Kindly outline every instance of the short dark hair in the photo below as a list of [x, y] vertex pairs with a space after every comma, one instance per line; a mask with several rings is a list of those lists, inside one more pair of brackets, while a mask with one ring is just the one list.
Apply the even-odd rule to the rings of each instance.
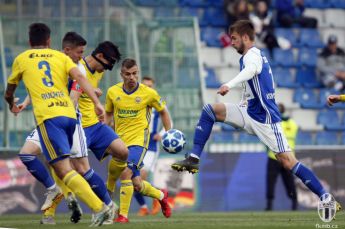
[[153, 78], [149, 76], [143, 76], [142, 78], [142, 82], [143, 80], [152, 81], [154, 84], [155, 82], [154, 78]]
[[254, 41], [255, 37], [255, 32], [253, 24], [248, 20], [239, 20], [230, 26], [229, 31], [230, 35], [233, 33], [237, 32], [240, 36], [247, 35], [251, 41]]
[[47, 42], [50, 37], [51, 31], [49, 27], [46, 24], [42, 23], [34, 23], [29, 26], [29, 37], [30, 45], [33, 46], [47, 45]]
[[67, 32], [64, 37], [62, 41], [62, 48], [69, 47], [75, 47], [84, 46], [88, 43], [87, 42], [82, 36], [75, 32]]
[[93, 55], [95, 55], [99, 53], [102, 53], [104, 58], [107, 60], [113, 65], [118, 62], [119, 62], [121, 58], [121, 54], [118, 47], [113, 43], [110, 41], [106, 41], [99, 43], [95, 50], [93, 51]]
[[122, 63], [121, 69], [124, 68], [128, 69], [133, 67], [133, 66], [137, 65], [136, 60], [128, 58], [127, 58], [123, 60]]

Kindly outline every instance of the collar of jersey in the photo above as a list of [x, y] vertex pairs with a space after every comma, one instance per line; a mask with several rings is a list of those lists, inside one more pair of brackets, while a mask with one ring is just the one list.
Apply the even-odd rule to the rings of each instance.
[[86, 66], [91, 73], [94, 74], [95, 72], [95, 70], [92, 70], [85, 59], [85, 57], [83, 57], [83, 61], [84, 61]]
[[124, 92], [128, 95], [132, 94], [138, 89], [139, 85], [139, 84], [138, 82], [136, 87], [133, 91], [129, 92], [125, 90], [124, 85], [124, 83], [122, 87], [122, 88]]

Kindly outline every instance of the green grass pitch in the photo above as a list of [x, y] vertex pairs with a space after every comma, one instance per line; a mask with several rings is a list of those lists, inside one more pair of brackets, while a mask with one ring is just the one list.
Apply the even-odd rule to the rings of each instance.
[[[171, 218], [166, 219], [162, 216], [156, 216], [138, 217], [133, 214], [130, 217], [130, 223], [123, 225], [105, 225], [101, 228], [132, 228], [139, 229], [143, 228], [148, 229], [208, 229], [237, 228], [241, 229], [250, 228], [260, 229], [281, 228], [292, 228], [345, 228], [345, 212], [343, 211], [338, 213], [335, 220], [330, 223], [325, 223], [320, 220], [316, 210], [314, 211], [308, 211], [286, 212], [279, 211], [275, 212], [223, 212], [201, 213], [181, 212], [173, 214]], [[25, 215], [4, 215], [0, 216], [0, 228], [36, 229], [55, 228], [69, 229], [88, 228], [90, 221], [90, 215], [85, 215], [81, 221], [77, 224], [73, 224], [69, 222], [69, 215], [58, 214], [56, 218], [57, 225], [39, 225], [40, 215], [34, 214], [27, 214]]]

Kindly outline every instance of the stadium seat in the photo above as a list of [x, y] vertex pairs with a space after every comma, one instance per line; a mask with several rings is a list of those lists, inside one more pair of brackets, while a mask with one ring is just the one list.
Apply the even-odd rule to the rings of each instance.
[[210, 4], [209, 0], [180, 0], [180, 4], [184, 5], [188, 5], [192, 7], [203, 7], [205, 8], [211, 6], [211, 2]]
[[341, 123], [339, 116], [336, 111], [332, 110], [322, 110], [324, 111], [320, 111], [317, 117], [317, 122], [320, 124], [324, 125], [326, 131], [327, 130], [337, 131], [340, 130], [345, 130], [345, 126], [342, 124]]
[[[334, 89], [329, 89], [323, 88], [325, 89], [320, 89], [319, 95], [319, 99], [320, 103], [327, 105], [327, 97], [332, 94], [340, 94], [340, 92]], [[345, 109], [345, 103], [337, 103], [330, 107], [327, 108], [332, 109]]]
[[305, 7], [314, 8], [325, 9], [330, 7], [331, 6], [328, 1], [328, 0], [327, 1], [323, 0], [304, 0], [304, 3]]
[[326, 131], [322, 132], [318, 132], [316, 135], [316, 144], [319, 145], [337, 145], [339, 144], [338, 139], [337, 133], [335, 132]]
[[275, 82], [278, 87], [291, 88], [296, 88], [300, 87], [300, 85], [299, 83], [295, 81], [295, 77], [291, 74], [291, 71], [287, 68], [274, 68], [272, 70]]
[[294, 101], [299, 103], [302, 108], [311, 109], [320, 109], [324, 107], [324, 104], [320, 104], [319, 100], [318, 102], [318, 97], [315, 92], [311, 89], [308, 89], [300, 88], [296, 90], [294, 96]]
[[260, 142], [259, 138], [255, 135], [251, 135], [245, 132], [241, 132], [239, 135], [238, 142], [241, 143], [260, 143]]
[[324, 10], [322, 9], [316, 9], [308, 8], [303, 12], [304, 16], [308, 17], [312, 17], [316, 19], [317, 19], [319, 29], [321, 27], [327, 27], [327, 25], [325, 23], [324, 14]]
[[342, 9], [326, 9], [324, 13], [325, 17], [325, 23], [330, 27], [336, 27], [345, 28], [345, 19], [344, 21], [345, 15], [345, 11]]
[[207, 10], [206, 8], [202, 20], [204, 24], [211, 25], [215, 27], [226, 27], [228, 24], [226, 15], [224, 9], [214, 8], [208, 8]]
[[313, 145], [314, 143], [312, 133], [310, 132], [303, 131], [299, 130], [297, 136], [296, 141], [296, 145]]
[[311, 67], [315, 67], [317, 62], [317, 55], [318, 57], [317, 50], [314, 48], [301, 48], [303, 49], [299, 49], [298, 58], [299, 63], [303, 66]]
[[220, 48], [216, 47], [203, 47], [201, 50], [200, 54], [202, 63], [206, 65], [208, 67], [215, 67], [224, 66], [225, 64], [222, 59], [222, 51]]
[[345, 132], [342, 132], [341, 136], [341, 140], [340, 144], [345, 145]]
[[297, 47], [299, 45], [298, 41], [298, 37], [297, 34], [294, 29], [279, 28], [275, 30], [275, 35], [278, 37], [282, 37], [286, 39], [290, 42], [293, 47]]
[[317, 29], [301, 29], [300, 32], [300, 40], [299, 42], [301, 46], [306, 46], [316, 48], [320, 48], [324, 46], [323, 41], [322, 43], [321, 37]]
[[281, 49], [277, 48], [273, 50], [274, 59], [277, 65], [285, 67], [294, 67], [298, 65], [296, 62], [295, 62], [293, 53], [291, 49], [287, 50], [283, 50]]
[[209, 1], [213, 6], [221, 8], [224, 7], [224, 0], [209, 0]]
[[231, 133], [233, 132], [214, 132], [212, 138], [212, 140], [216, 143], [226, 143], [233, 142], [234, 138], [233, 134]]
[[223, 29], [207, 27], [208, 28], [202, 29], [201, 30], [201, 40], [205, 42], [208, 45], [206, 46], [215, 47], [222, 47], [222, 45], [220, 41], [219, 36], [223, 31], [224, 33]]
[[316, 75], [315, 68], [298, 68], [296, 75], [296, 82], [303, 86], [303, 87], [310, 88], [317, 88], [322, 87], [322, 85], [318, 80]]
[[343, 0], [327, 0], [329, 1], [329, 5], [334, 8], [340, 8], [345, 9], [345, 1]]
[[218, 88], [222, 85], [221, 84], [217, 78], [217, 77], [213, 69], [206, 69], [207, 73], [207, 75], [205, 79], [206, 83], [206, 87], [209, 88]]

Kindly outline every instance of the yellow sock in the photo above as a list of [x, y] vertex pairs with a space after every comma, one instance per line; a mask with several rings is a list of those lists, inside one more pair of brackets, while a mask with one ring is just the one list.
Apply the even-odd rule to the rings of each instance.
[[98, 198], [84, 178], [74, 170], [72, 170], [68, 173], [67, 173], [63, 179], [63, 181], [72, 191], [80, 199], [90, 208], [95, 212], [100, 212], [103, 206], [103, 202]]
[[154, 187], [148, 182], [144, 180], [142, 180], [142, 188], [140, 192], [142, 194], [146, 196], [153, 197], [151, 198], [158, 199], [158, 201], [161, 197], [162, 192], [158, 189]]
[[128, 213], [129, 211], [130, 205], [134, 190], [132, 181], [130, 180], [123, 180], [121, 181], [120, 194], [120, 209], [119, 214], [125, 217], [128, 217]]
[[74, 196], [75, 196], [74, 194], [65, 184], [60, 178], [58, 178], [54, 170], [51, 166], [49, 166], [52, 176], [57, 185], [61, 188], [62, 191], [65, 199], [67, 198], [69, 193], [70, 193]]
[[126, 168], [127, 164], [126, 162], [120, 161], [115, 158], [113, 158], [109, 161], [108, 170], [107, 185], [107, 189], [112, 192], [115, 192], [115, 188], [116, 182], [123, 170]]

